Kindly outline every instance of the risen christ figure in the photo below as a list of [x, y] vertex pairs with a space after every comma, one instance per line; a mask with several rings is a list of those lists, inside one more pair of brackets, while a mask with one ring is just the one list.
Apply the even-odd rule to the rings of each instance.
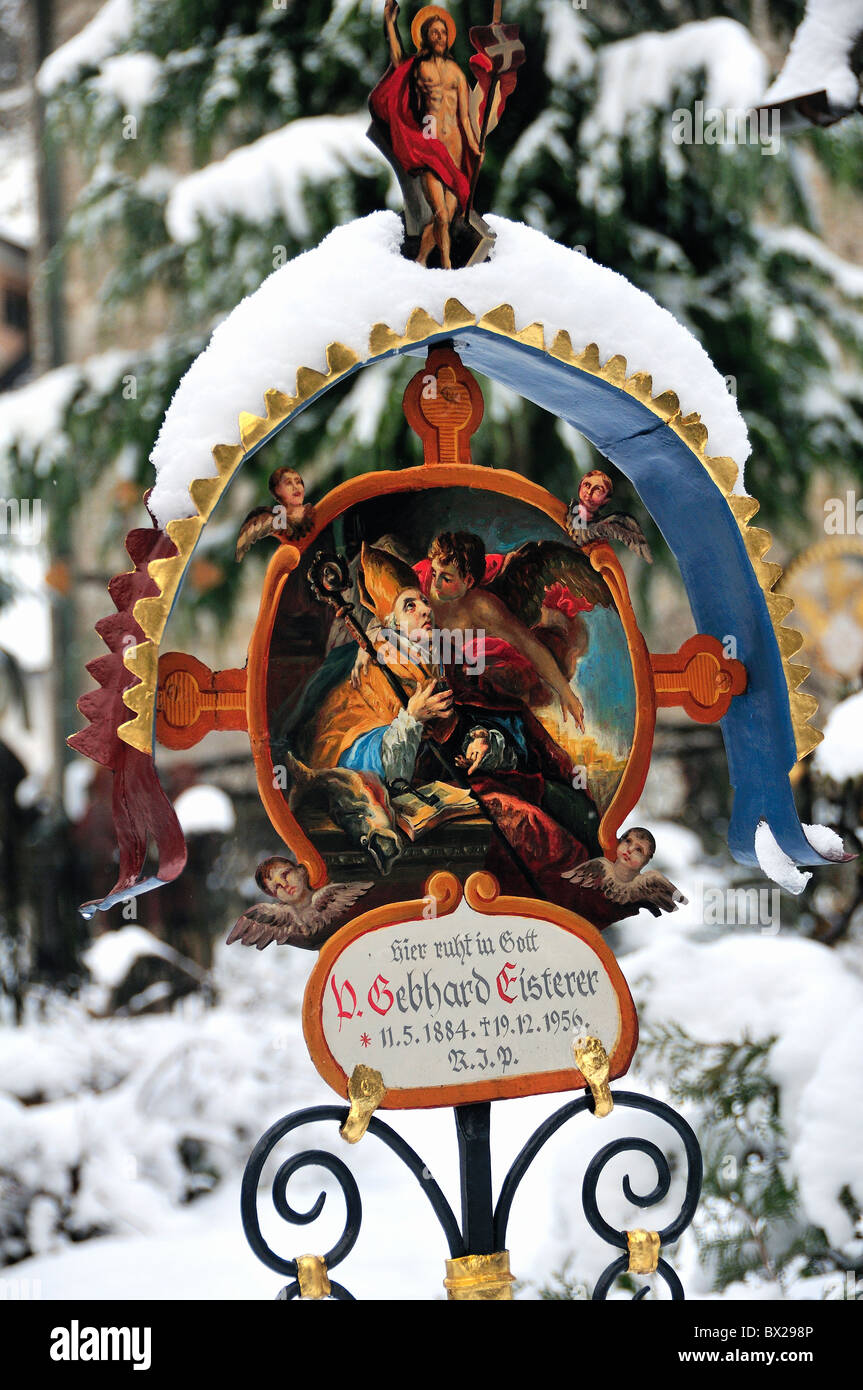
[[451, 225], [459, 210], [466, 212], [476, 163], [481, 157], [479, 143], [470, 117], [468, 79], [449, 55], [456, 31], [451, 15], [436, 5], [425, 6], [416, 17], [411, 31], [418, 50], [416, 58], [406, 60], [397, 25], [399, 6], [396, 0], [386, 0], [384, 20], [392, 67], [371, 95], [371, 112], [387, 126], [395, 157], [406, 173], [418, 175], [433, 218], [423, 227], [417, 261], [424, 266], [436, 245], [444, 268], [451, 268]]

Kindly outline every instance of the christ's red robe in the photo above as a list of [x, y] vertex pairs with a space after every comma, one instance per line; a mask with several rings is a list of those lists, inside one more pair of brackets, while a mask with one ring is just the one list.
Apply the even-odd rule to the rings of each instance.
[[429, 138], [417, 120], [411, 105], [411, 77], [416, 59], [410, 58], [388, 71], [371, 93], [369, 102], [372, 115], [387, 126], [394, 155], [406, 173], [414, 176], [428, 170], [456, 195], [461, 210], [466, 211], [474, 168], [473, 156], [465, 140], [463, 169], [458, 169], [445, 146], [439, 139]]

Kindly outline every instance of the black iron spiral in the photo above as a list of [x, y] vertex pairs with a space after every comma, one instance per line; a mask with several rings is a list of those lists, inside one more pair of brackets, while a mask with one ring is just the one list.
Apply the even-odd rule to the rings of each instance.
[[[487, 1184], [479, 1181], [490, 1161], [487, 1121], [482, 1129], [482, 1155], [460, 1142], [463, 1211], [466, 1224], [477, 1230], [487, 1225], [476, 1209], [482, 1187], [482, 1204], [488, 1203], [488, 1228], [492, 1250], [505, 1250], [507, 1226], [514, 1197], [533, 1160], [556, 1131], [572, 1117], [595, 1109], [591, 1094], [567, 1103], [540, 1125], [522, 1149], [505, 1177], [492, 1218], [489, 1168]], [[240, 1192], [243, 1227], [252, 1250], [267, 1266], [294, 1279], [279, 1295], [282, 1300], [300, 1297], [296, 1261], [278, 1256], [262, 1237], [257, 1210], [258, 1185], [265, 1163], [275, 1148], [291, 1131], [323, 1120], [343, 1124], [349, 1112], [343, 1106], [319, 1106], [302, 1110], [277, 1122], [258, 1142], [246, 1167]], [[346, 1215], [342, 1236], [324, 1257], [328, 1272], [342, 1262], [356, 1245], [362, 1219], [362, 1203], [355, 1179], [341, 1158], [322, 1150], [309, 1150], [282, 1162], [273, 1181], [272, 1196], [276, 1212], [290, 1225], [311, 1225], [322, 1213], [328, 1195], [322, 1191], [308, 1212], [297, 1211], [288, 1200], [288, 1185], [293, 1175], [303, 1168], [320, 1167], [336, 1179], [345, 1201]], [[582, 1197], [585, 1214], [592, 1229], [610, 1244], [627, 1251], [627, 1232], [615, 1229], [601, 1214], [597, 1200], [598, 1182], [609, 1161], [623, 1153], [641, 1153], [652, 1159], [658, 1179], [652, 1190], [643, 1195], [634, 1191], [628, 1173], [622, 1179], [623, 1192], [630, 1202], [645, 1209], [665, 1199], [671, 1187], [671, 1168], [666, 1157], [654, 1142], [636, 1136], [611, 1140], [591, 1160], [583, 1180]], [[692, 1220], [701, 1190], [703, 1167], [699, 1144], [690, 1126], [665, 1103], [629, 1092], [614, 1092], [614, 1105], [645, 1112], [666, 1121], [681, 1139], [687, 1156], [686, 1190], [679, 1215], [658, 1234], [662, 1247], [676, 1241]], [[419, 1183], [446, 1236], [451, 1259], [469, 1254], [460, 1226], [446, 1198], [420, 1157], [392, 1128], [374, 1116], [367, 1130], [399, 1157]], [[608, 1265], [597, 1282], [592, 1299], [604, 1300], [617, 1278], [628, 1270], [629, 1257], [627, 1252]], [[660, 1258], [657, 1269], [676, 1300], [685, 1298], [681, 1282], [666, 1261]], [[342, 1286], [330, 1280], [333, 1298], [352, 1301], [353, 1296]], [[633, 1297], [640, 1301], [648, 1291], [645, 1285]], [[466, 1114], [481, 1107], [460, 1107]]]

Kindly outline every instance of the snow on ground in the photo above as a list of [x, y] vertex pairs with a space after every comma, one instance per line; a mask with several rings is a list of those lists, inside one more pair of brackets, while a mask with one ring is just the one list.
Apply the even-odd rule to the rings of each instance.
[[134, 0], [106, 0], [91, 20], [72, 38], [51, 53], [43, 63], [37, 75], [37, 85], [40, 92], [46, 97], [64, 83], [74, 80], [83, 69], [98, 66], [128, 35], [132, 27], [134, 16]]
[[[54, 1001], [46, 1019], [0, 1031], [0, 1168], [28, 1189], [42, 1191], [30, 1219], [30, 1238], [38, 1253], [13, 1266], [15, 1278], [39, 1281], [44, 1298], [269, 1298], [286, 1280], [258, 1264], [244, 1244], [239, 1221], [239, 1185], [244, 1163], [260, 1133], [284, 1113], [312, 1104], [338, 1103], [311, 1066], [301, 1035], [298, 1011], [312, 957], [288, 950], [260, 954], [221, 948], [214, 973], [220, 1003], [208, 1012], [195, 999], [164, 1017], [92, 1020], [77, 1003]], [[441, 1232], [417, 1182], [382, 1145], [370, 1138], [348, 1151], [332, 1122], [307, 1131], [307, 1144], [333, 1151], [348, 1162], [360, 1185], [365, 1216], [359, 1244], [335, 1276], [360, 1298], [443, 1298], [445, 1248]], [[535, 1163], [514, 1205], [508, 1238], [519, 1278], [534, 1281], [525, 1297], [562, 1265], [576, 1242], [582, 1276], [593, 1279], [614, 1254], [578, 1218], [575, 1174], [580, 1173], [601, 1140], [632, 1130], [632, 1119], [622, 1111], [602, 1124], [585, 1115], [553, 1139]], [[262, 1182], [259, 1205], [264, 1233], [278, 1252], [289, 1255], [330, 1247], [340, 1235], [343, 1205], [331, 1179], [308, 1169], [294, 1177], [289, 1195], [298, 1209], [309, 1208], [322, 1188], [334, 1194], [314, 1228], [290, 1229], [270, 1211], [269, 1187]], [[448, 1110], [382, 1116], [419, 1152], [458, 1213], [457, 1143], [452, 1113]], [[562, 1096], [499, 1103], [491, 1114], [496, 1184], [535, 1125], [567, 1099]], [[601, 1187], [603, 1209], [621, 1226], [635, 1217], [619, 1193], [620, 1176]], [[639, 1156], [630, 1165], [635, 1186], [653, 1186], [652, 1166]], [[203, 1158], [191, 1174], [180, 1158], [193, 1142]], [[70, 1246], [69, 1235], [96, 1226], [106, 1234]], [[57, 1233], [55, 1213], [61, 1199], [68, 1203], [64, 1234]], [[642, 1132], [661, 1141], [660, 1126], [648, 1119]], [[212, 1170], [222, 1175], [216, 1190], [207, 1192]], [[284, 1144], [269, 1173], [293, 1150]], [[77, 1170], [77, 1192], [71, 1193], [71, 1170]], [[99, 951], [110, 951], [110, 938], [101, 938]], [[674, 1199], [662, 1209], [672, 1216]]]
[[141, 957], [154, 956], [173, 962], [179, 959], [177, 952], [150, 932], [136, 925], [130, 925], [120, 929], [108, 931], [99, 936], [84, 953], [82, 958], [95, 983], [109, 989], [120, 984], [135, 961]]
[[776, 1037], [768, 1067], [782, 1094], [782, 1119], [788, 1136], [790, 1168], [797, 1176], [803, 1208], [813, 1224], [823, 1227], [831, 1243], [838, 1246], [854, 1238], [854, 1224], [841, 1194], [846, 1185], [859, 1207], [863, 1202], [863, 1153], [859, 1144], [863, 1126], [863, 1093], [848, 1071], [848, 1059], [859, 1054], [859, 1039], [863, 1025], [863, 981], [844, 954], [789, 934], [732, 933], [708, 945], [657, 934], [652, 945], [625, 958], [624, 966], [630, 985], [647, 1006], [641, 1015], [644, 1023], [673, 1019], [691, 1036], [707, 1042]]
[[777, 103], [826, 91], [830, 104], [837, 108], [851, 110], [857, 105], [859, 94], [859, 79], [852, 69], [850, 60], [855, 39], [863, 30], [863, 0], [807, 0], [805, 16], [795, 35], [784, 66], [764, 97], [764, 103]]
[[746, 427], [725, 382], [695, 338], [664, 309], [620, 275], [518, 223], [489, 217], [499, 238], [490, 264], [450, 271], [425, 269], [401, 257], [402, 225], [395, 213], [379, 212], [334, 230], [320, 245], [277, 270], [217, 327], [209, 344], [182, 381], [169, 408], [152, 456], [158, 477], [149, 503], [160, 524], [196, 513], [187, 489], [194, 478], [215, 476], [212, 447], [237, 440], [239, 412], [264, 413], [264, 391], [273, 387], [292, 395], [299, 366], [326, 370], [325, 349], [330, 342], [343, 342], [364, 359], [372, 326], [382, 321], [401, 331], [414, 307], [423, 307], [440, 323], [447, 298], [456, 297], [478, 317], [502, 303], [517, 302], [517, 328], [541, 321], [551, 342], [558, 329], [568, 330], [577, 349], [596, 341], [603, 361], [617, 353], [626, 355], [629, 370], [652, 373], [655, 392], [676, 389], [684, 412], [699, 411], [708, 430], [710, 452], [733, 457], [741, 466], [750, 451]]
[[232, 216], [254, 221], [268, 222], [281, 213], [291, 234], [299, 240], [308, 237], [310, 230], [304, 196], [309, 185], [330, 185], [347, 172], [369, 177], [384, 170], [390, 173], [390, 200], [398, 200], [398, 184], [387, 163], [366, 136], [370, 117], [366, 111], [352, 115], [315, 117], [298, 120], [177, 181], [166, 207], [166, 225], [175, 242], [190, 243], [199, 235], [199, 223], [215, 225]]
[[[31, 1258], [9, 1267], [10, 1276], [39, 1282], [45, 1299], [272, 1298], [286, 1281], [257, 1262], [244, 1243], [239, 1220], [239, 1187], [245, 1161], [260, 1134], [285, 1113], [310, 1105], [338, 1103], [311, 1066], [301, 1035], [299, 1008], [312, 957], [287, 949], [255, 953], [221, 947], [212, 974], [219, 1002], [209, 1011], [193, 998], [165, 1017], [91, 1019], [79, 1002], [51, 1000], [45, 1018], [0, 1031], [0, 1168], [43, 1194], [30, 1211]], [[852, 1057], [863, 1025], [863, 983], [850, 956], [784, 932], [772, 936], [750, 929], [704, 933], [704, 890], [724, 884], [723, 871], [706, 866], [696, 836], [671, 823], [657, 824], [658, 864], [684, 891], [690, 903], [659, 922], [645, 913], [619, 928], [618, 953], [645, 1026], [675, 1022], [701, 1043], [776, 1036], [767, 1066], [780, 1088], [792, 1171], [798, 1178], [805, 1215], [844, 1248], [854, 1239], [842, 1189], [863, 1203], [863, 1099], [853, 1094], [837, 1057]], [[343, 1204], [332, 1180], [309, 1168], [293, 1177], [289, 1196], [297, 1209], [308, 1209], [322, 1189], [331, 1194], [318, 1224], [293, 1230], [271, 1211], [269, 1182], [278, 1163], [300, 1147], [322, 1147], [347, 1161], [361, 1189], [364, 1217], [359, 1243], [334, 1276], [361, 1299], [441, 1299], [446, 1249], [436, 1221], [415, 1179], [373, 1137], [348, 1150], [330, 1122], [305, 1131], [303, 1146], [283, 1142], [260, 1187], [259, 1208], [265, 1237], [285, 1257], [330, 1247], [341, 1233]], [[591, 1285], [615, 1253], [588, 1229], [580, 1207], [581, 1174], [602, 1143], [633, 1132], [654, 1140], [665, 1151], [678, 1151], [662, 1122], [618, 1107], [606, 1121], [584, 1115], [559, 1131], [537, 1158], [515, 1201], [507, 1238], [521, 1298], [532, 1299], [570, 1259], [572, 1276]], [[382, 1115], [421, 1155], [458, 1213], [457, 1146], [452, 1112], [447, 1110]], [[495, 1189], [533, 1128], [567, 1100], [564, 1095], [501, 1102], [492, 1106], [492, 1152]], [[615, 1160], [599, 1184], [600, 1209], [619, 1230], [644, 1223], [644, 1213], [625, 1202], [620, 1181], [627, 1171], [636, 1191], [653, 1187], [656, 1173], [645, 1155]], [[691, 1232], [669, 1254], [691, 1298], [714, 1298]], [[799, 1280], [785, 1289], [757, 1278], [728, 1292], [739, 1298], [840, 1297], [817, 1280]], [[668, 1098], [645, 1053], [618, 1088]], [[680, 1201], [681, 1163], [669, 1198], [648, 1213], [655, 1230], [674, 1218]], [[70, 1245], [69, 1236], [95, 1227], [105, 1233]], [[705, 1144], [710, 1121], [688, 1114]], [[67, 1203], [63, 1232], [56, 1230], [59, 1202]]]

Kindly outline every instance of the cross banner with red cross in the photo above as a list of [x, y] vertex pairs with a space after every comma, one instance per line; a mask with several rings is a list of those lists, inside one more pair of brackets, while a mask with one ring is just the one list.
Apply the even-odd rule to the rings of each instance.
[[494, 115], [494, 124], [502, 117], [507, 100], [514, 90], [517, 82], [517, 69], [525, 62], [526, 50], [519, 36], [519, 26], [494, 22], [488, 26], [471, 28], [469, 32], [470, 41], [477, 51], [469, 61], [482, 95], [478, 117], [485, 131], [491, 111], [486, 114], [491, 91], [493, 104], [497, 103]]

